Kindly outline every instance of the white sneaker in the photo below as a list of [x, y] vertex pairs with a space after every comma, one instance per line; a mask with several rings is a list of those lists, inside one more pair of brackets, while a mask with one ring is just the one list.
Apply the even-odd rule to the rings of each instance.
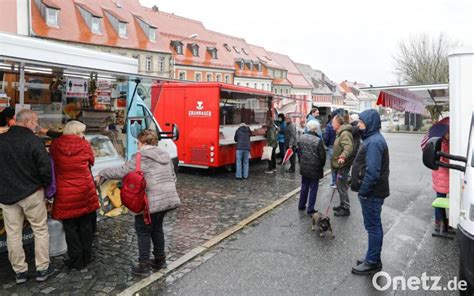
[[267, 174], [271, 174], [275, 171], [271, 170], [266, 170], [265, 173]]
[[330, 187], [334, 189], [335, 189], [338, 187], [334, 184], [330, 184]]

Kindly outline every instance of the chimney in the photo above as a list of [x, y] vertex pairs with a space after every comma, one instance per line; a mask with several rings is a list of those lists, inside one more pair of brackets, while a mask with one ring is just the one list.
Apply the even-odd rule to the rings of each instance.
[[159, 12], [159, 10], [158, 6], [154, 5], [152, 8], [152, 11], [155, 12]]

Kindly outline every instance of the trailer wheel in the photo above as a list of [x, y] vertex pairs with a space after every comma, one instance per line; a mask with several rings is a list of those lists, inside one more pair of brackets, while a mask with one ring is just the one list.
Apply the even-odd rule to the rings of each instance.
[[225, 168], [226, 171], [230, 173], [231, 172], [233, 171], [233, 165], [226, 165]]
[[467, 289], [464, 291], [460, 291], [460, 295], [465, 296], [470, 296], [474, 295], [474, 288], [473, 283], [469, 283], [464, 272], [464, 265], [463, 260], [460, 260], [459, 267], [459, 279], [460, 281], [463, 280], [467, 282]]

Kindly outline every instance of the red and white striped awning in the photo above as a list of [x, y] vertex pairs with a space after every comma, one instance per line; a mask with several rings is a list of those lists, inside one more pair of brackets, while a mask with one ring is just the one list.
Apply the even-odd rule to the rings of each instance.
[[388, 90], [380, 91], [377, 101], [377, 105], [385, 107], [389, 107], [399, 111], [403, 111], [420, 114], [424, 114], [425, 110], [423, 100], [419, 100], [414, 94], [404, 89], [392, 89]]

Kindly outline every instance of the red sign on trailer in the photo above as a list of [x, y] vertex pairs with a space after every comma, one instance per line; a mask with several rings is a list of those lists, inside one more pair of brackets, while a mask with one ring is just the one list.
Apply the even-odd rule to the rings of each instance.
[[180, 128], [180, 138], [176, 142], [180, 166], [186, 166], [206, 168], [214, 168], [234, 164], [236, 147], [234, 136], [235, 132], [242, 122], [248, 124], [253, 133], [251, 140], [251, 158], [260, 158], [266, 144], [265, 133], [265, 126], [268, 118], [272, 118], [272, 93], [254, 89], [219, 83], [166, 83], [152, 86], [152, 103], [154, 115], [165, 131], [171, 128], [171, 123], [176, 123]]

